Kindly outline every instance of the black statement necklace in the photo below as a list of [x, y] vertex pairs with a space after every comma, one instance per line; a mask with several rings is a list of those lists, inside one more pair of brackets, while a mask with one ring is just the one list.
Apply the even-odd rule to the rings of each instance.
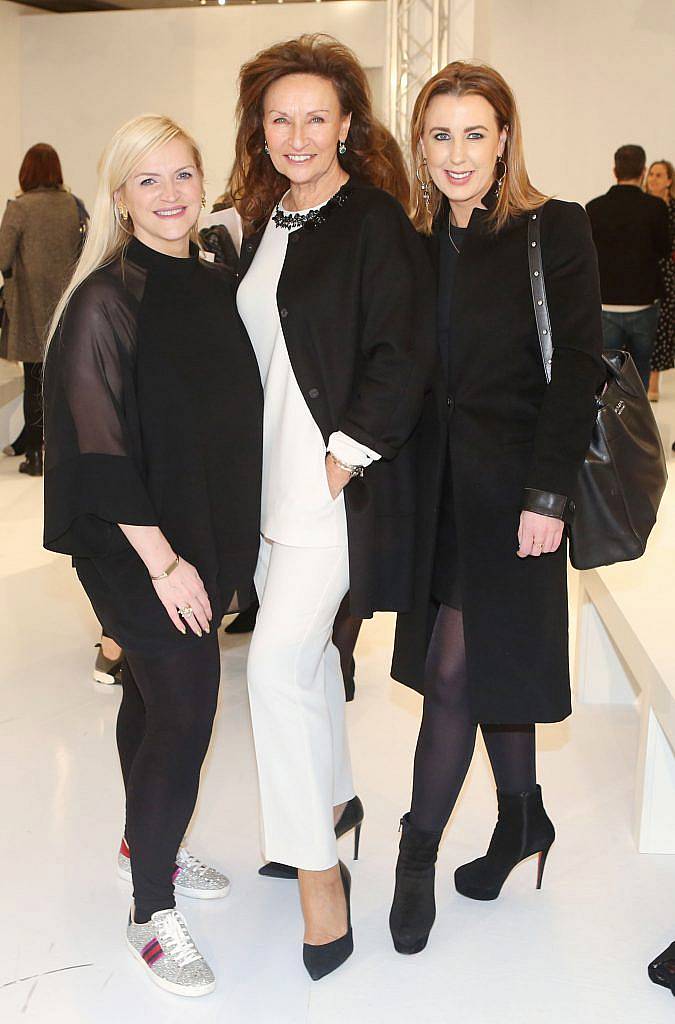
[[335, 209], [342, 207], [347, 201], [352, 192], [351, 184], [347, 182], [322, 206], [303, 213], [284, 211], [281, 206], [280, 199], [271, 218], [276, 226], [289, 230], [297, 228], [313, 230], [325, 223]]

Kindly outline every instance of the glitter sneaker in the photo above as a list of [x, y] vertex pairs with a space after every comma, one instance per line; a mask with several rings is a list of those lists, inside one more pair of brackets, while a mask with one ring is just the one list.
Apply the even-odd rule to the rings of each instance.
[[[176, 866], [173, 877], [175, 893], [191, 898], [202, 899], [215, 899], [227, 897], [230, 891], [230, 881], [225, 875], [213, 868], [203, 864], [185, 848], [180, 846], [176, 858]], [[129, 847], [123, 837], [118, 856], [118, 875], [131, 883], [132, 878]]]
[[135, 924], [130, 913], [127, 929], [127, 944], [133, 956], [145, 967], [154, 983], [165, 990], [181, 996], [196, 997], [211, 993], [215, 988], [215, 979], [213, 973], [194, 943], [182, 914], [174, 909], [155, 912], [146, 924]]

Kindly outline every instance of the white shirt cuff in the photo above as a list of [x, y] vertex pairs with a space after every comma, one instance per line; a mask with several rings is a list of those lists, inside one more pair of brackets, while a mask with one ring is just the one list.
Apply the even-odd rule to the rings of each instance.
[[378, 461], [381, 457], [378, 453], [356, 441], [341, 431], [337, 431], [330, 435], [328, 443], [328, 451], [334, 455], [338, 460], [348, 465], [367, 467], [374, 461]]

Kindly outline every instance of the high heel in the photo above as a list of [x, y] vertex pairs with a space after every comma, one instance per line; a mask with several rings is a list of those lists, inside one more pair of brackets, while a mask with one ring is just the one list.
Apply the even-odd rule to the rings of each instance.
[[497, 898], [511, 870], [519, 863], [535, 854], [539, 855], [536, 887], [540, 890], [547, 857], [555, 838], [555, 829], [543, 806], [541, 789], [538, 785], [534, 791], [520, 794], [510, 794], [498, 793], [498, 820], [486, 855], [458, 868], [455, 873], [455, 887], [459, 893], [469, 898], [480, 900], [493, 900]]
[[339, 860], [338, 865], [346, 903], [348, 927], [347, 932], [339, 938], [331, 942], [320, 945], [303, 944], [303, 962], [312, 980], [317, 981], [334, 971], [345, 962], [352, 953], [354, 948], [351, 921], [350, 892], [351, 886], [351, 876], [345, 865]]
[[410, 955], [421, 952], [425, 947], [436, 916], [435, 895], [435, 865], [442, 832], [421, 830], [410, 822], [410, 817], [407, 813], [401, 820], [402, 833], [396, 870], [395, 891], [389, 919], [390, 932], [397, 952]]
[[355, 826], [354, 845], [354, 849], [353, 860], [356, 861], [358, 860], [360, 840], [361, 826], [361, 821]]
[[552, 843], [545, 849], [541, 851], [538, 856], [538, 866], [536, 887], [537, 891], [541, 889], [544, 871], [546, 862]]
[[[361, 828], [364, 818], [364, 808], [359, 796], [354, 796], [346, 805], [335, 827], [336, 838], [340, 838], [353, 829], [355, 830], [354, 843], [354, 861], [358, 860]], [[258, 871], [260, 876], [285, 879], [297, 879], [297, 867], [273, 861], [265, 864]]]

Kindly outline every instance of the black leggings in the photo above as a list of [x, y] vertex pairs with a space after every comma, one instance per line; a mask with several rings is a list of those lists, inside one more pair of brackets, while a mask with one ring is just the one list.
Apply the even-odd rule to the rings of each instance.
[[[442, 831], [450, 817], [470, 765], [475, 745], [477, 726], [472, 716], [466, 666], [462, 611], [441, 604], [433, 632], [426, 661], [424, 710], [415, 756], [411, 819], [418, 828], [433, 831]], [[532, 791], [536, 785], [535, 756], [535, 729], [533, 724], [519, 725], [480, 725], [498, 790], [510, 794]]]
[[34, 452], [41, 450], [43, 443], [43, 435], [42, 362], [36, 363], [29, 363], [23, 362], [24, 378], [24, 388], [23, 405], [25, 424], [25, 451]]
[[126, 794], [126, 836], [131, 852], [136, 922], [146, 922], [154, 912], [175, 907], [172, 877], [177, 851], [195, 807], [201, 767], [209, 744], [218, 696], [220, 665], [217, 634], [215, 628], [211, 634], [172, 653], [149, 655], [125, 651], [126, 662], [122, 676], [123, 695], [117, 722], [117, 741]]

